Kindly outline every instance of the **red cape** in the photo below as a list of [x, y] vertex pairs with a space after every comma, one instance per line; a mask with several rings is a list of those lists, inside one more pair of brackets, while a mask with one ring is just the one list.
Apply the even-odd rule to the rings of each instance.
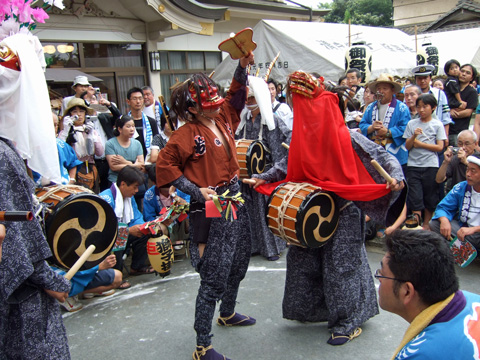
[[354, 201], [369, 201], [382, 197], [391, 191], [385, 185], [375, 183], [352, 146], [350, 134], [339, 108], [337, 95], [327, 91], [323, 91], [313, 99], [294, 93], [293, 98], [293, 111], [294, 117], [292, 137], [289, 152], [287, 175], [285, 180], [275, 183], [266, 184], [258, 187], [257, 191], [269, 196], [278, 185], [285, 182], [307, 182], [333, 192], [343, 198]]

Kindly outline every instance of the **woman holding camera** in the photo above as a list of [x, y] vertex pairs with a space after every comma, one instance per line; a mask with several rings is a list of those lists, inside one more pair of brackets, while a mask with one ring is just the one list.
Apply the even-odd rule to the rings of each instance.
[[99, 179], [98, 172], [95, 166], [94, 155], [101, 156], [104, 151], [103, 145], [97, 133], [94, 129], [94, 124], [89, 118], [95, 111], [87, 106], [83, 99], [74, 97], [70, 101], [67, 106], [63, 115], [63, 128], [58, 137], [66, 142], [73, 147], [76, 153], [77, 157], [83, 164], [77, 167], [76, 183], [86, 187], [98, 194], [99, 192]]

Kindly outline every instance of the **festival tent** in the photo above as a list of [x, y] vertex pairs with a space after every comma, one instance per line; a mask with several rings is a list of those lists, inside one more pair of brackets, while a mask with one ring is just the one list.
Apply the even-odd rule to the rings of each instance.
[[[259, 75], [263, 77], [269, 64], [280, 51], [280, 55], [273, 68], [270, 77], [285, 84], [288, 74], [301, 69], [307, 72], [317, 72], [327, 80], [337, 82], [339, 77], [345, 72], [345, 55], [349, 45], [349, 24], [344, 24], [266, 20], [262, 20], [253, 28], [253, 39], [258, 45], [254, 52], [256, 66], [252, 69], [251, 74], [255, 74], [259, 68]], [[374, 79], [381, 73], [388, 73], [402, 77], [411, 75], [411, 70], [416, 64], [415, 42], [410, 36], [398, 29], [351, 25], [350, 30], [352, 44], [360, 40], [365, 41], [372, 55], [372, 73], [370, 79]], [[217, 67], [212, 79], [224, 86], [228, 86], [238, 61], [227, 56]]]
[[[443, 69], [446, 62], [451, 59], [456, 59], [462, 64], [470, 63], [478, 69], [476, 70], [480, 70], [480, 31], [477, 27], [473, 29], [465, 29], [441, 32], [430, 33], [417, 35], [417, 43], [419, 50], [424, 43], [430, 43], [438, 49], [439, 59], [439, 71], [438, 75], [443, 75], [444, 73]], [[413, 43], [415, 42], [415, 35], [411, 36]]]

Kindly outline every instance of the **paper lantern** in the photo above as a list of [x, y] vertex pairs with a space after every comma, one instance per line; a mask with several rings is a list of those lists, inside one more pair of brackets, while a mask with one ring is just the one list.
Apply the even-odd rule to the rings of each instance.
[[354, 68], [359, 70], [362, 76], [362, 85], [368, 82], [370, 78], [372, 70], [372, 55], [370, 50], [365, 41], [360, 41], [352, 44], [352, 46], [347, 49], [345, 56], [345, 70], [347, 71], [350, 69]]
[[439, 59], [439, 55], [438, 48], [430, 43], [424, 43], [417, 53], [417, 65], [424, 65], [428, 64], [434, 66], [435, 69], [432, 73], [432, 77], [438, 74]]
[[165, 235], [157, 237], [151, 237], [147, 242], [147, 253], [151, 264], [155, 271], [162, 277], [168, 276], [170, 272], [174, 259], [174, 254], [172, 246], [170, 239]]

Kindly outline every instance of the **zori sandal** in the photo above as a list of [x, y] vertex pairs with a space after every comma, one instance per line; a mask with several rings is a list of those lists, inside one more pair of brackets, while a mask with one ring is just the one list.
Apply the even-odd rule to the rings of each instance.
[[248, 326], [253, 325], [256, 323], [256, 319], [253, 318], [245, 315], [240, 314], [235, 312], [235, 313], [228, 317], [221, 317], [221, 316], [217, 318], [217, 324], [221, 326]]
[[327, 342], [329, 344], [334, 346], [341, 345], [342, 345], [352, 340], [357, 337], [362, 333], [362, 329], [360, 328], [356, 328], [352, 334], [348, 335], [346, 335], [338, 333], [332, 333], [331, 336]]

